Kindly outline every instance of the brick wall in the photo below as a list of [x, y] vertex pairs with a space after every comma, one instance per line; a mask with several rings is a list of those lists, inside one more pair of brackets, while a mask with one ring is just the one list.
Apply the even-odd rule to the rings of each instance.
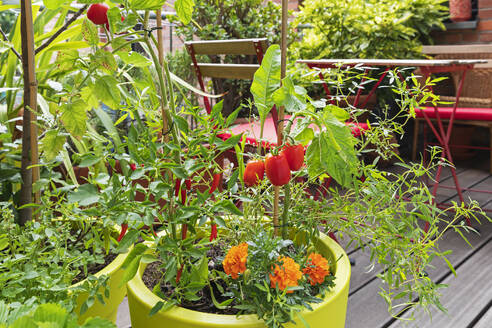
[[473, 44], [488, 43], [492, 42], [492, 0], [478, 0], [478, 11], [477, 20], [478, 22], [476, 28], [456, 29], [448, 29], [447, 31], [437, 32], [433, 32], [432, 36], [436, 44]]

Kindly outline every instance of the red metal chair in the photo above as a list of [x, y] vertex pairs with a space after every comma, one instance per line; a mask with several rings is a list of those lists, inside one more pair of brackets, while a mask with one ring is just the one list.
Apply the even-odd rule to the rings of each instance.
[[[490, 152], [490, 173], [492, 173], [492, 66], [489, 61], [482, 64], [477, 64], [473, 69], [463, 72], [456, 71], [451, 74], [454, 92], [459, 96], [457, 106], [455, 95], [441, 95], [441, 100], [454, 102], [453, 107], [424, 107], [416, 110], [416, 121], [414, 135], [412, 159], [416, 158], [417, 139], [420, 121], [425, 119], [427, 123], [425, 127], [429, 126], [438, 139], [438, 144], [443, 145], [445, 157], [453, 163], [451, 149], [455, 148], [487, 150]], [[492, 45], [467, 45], [465, 46], [426, 46], [423, 50], [425, 54], [434, 55], [436, 59], [492, 59]], [[486, 147], [458, 144], [450, 144], [450, 140], [453, 124], [479, 126], [488, 128], [490, 132], [490, 147]], [[492, 193], [488, 190], [479, 190], [460, 187], [453, 169], [452, 172], [456, 191], [461, 202], [464, 202], [463, 191]], [[433, 188], [433, 194], [436, 195], [438, 188], [443, 186], [439, 184], [440, 176], [440, 167]], [[424, 149], [428, 146], [426, 132], [424, 128]], [[443, 125], [443, 120], [448, 125], [447, 127], [435, 126], [436, 124]], [[447, 131], [445, 135], [439, 134], [436, 130]], [[446, 207], [450, 204], [437, 204], [441, 207]]]

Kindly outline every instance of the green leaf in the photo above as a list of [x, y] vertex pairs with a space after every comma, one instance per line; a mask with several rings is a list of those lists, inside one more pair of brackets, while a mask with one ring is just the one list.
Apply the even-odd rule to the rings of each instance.
[[103, 49], [97, 49], [96, 53], [92, 56], [94, 63], [98, 65], [109, 73], [112, 73], [118, 69], [118, 66], [115, 59], [113, 54], [110, 52]]
[[[125, 235], [119, 243], [116, 252], [118, 253], [122, 253], [127, 251], [129, 247], [137, 241], [140, 234], [139, 230], [129, 230]], [[134, 257], [143, 253], [148, 247], [144, 244], [137, 244], [132, 250], [123, 264], [123, 267], [131, 261]]]
[[177, 15], [180, 21], [185, 25], [190, 23], [192, 17], [193, 11], [195, 4], [193, 0], [176, 0], [174, 3], [174, 7]]
[[83, 21], [82, 25], [82, 29], [81, 31], [83, 39], [91, 46], [96, 46], [99, 42], [99, 35], [98, 30], [96, 26], [93, 22], [86, 18]]
[[237, 134], [239, 135], [234, 135], [224, 141], [221, 139], [220, 138], [216, 138], [217, 149], [221, 151], [223, 151], [231, 148], [237, 145], [242, 137], [242, 134]]
[[236, 121], [238, 115], [242, 108], [241, 107], [241, 106], [239, 107], [227, 117], [225, 124], [226, 129], [228, 127]]
[[358, 162], [355, 146], [357, 141], [353, 136], [349, 127], [337, 120], [330, 112], [323, 114], [323, 123], [324, 130], [317, 136], [313, 140], [306, 152], [306, 159], [308, 168], [308, 172], [311, 177], [315, 177], [327, 173], [331, 176], [341, 185], [345, 187], [351, 186], [353, 179], [356, 175]]
[[329, 104], [322, 110], [325, 112], [329, 112], [335, 116], [339, 121], [343, 122], [347, 121], [350, 117], [350, 114], [345, 110], [335, 105]]
[[60, 118], [68, 132], [74, 136], [81, 136], [85, 133], [86, 129], [86, 123], [87, 117], [86, 113], [87, 105], [82, 99], [78, 99], [73, 102], [62, 105], [62, 114]]
[[[4, 301], [0, 301], [0, 323], [5, 323], [7, 320], [9, 313], [9, 307]], [[1, 251], [4, 248], [0, 248]], [[7, 240], [7, 244], [8, 246], [8, 242]]]
[[66, 0], [43, 0], [43, 2], [44, 6], [48, 9], [55, 10], [59, 9], [60, 7]]
[[122, 286], [128, 282], [133, 279], [137, 272], [140, 264], [140, 260], [142, 256], [143, 255], [139, 255], [134, 258], [126, 268], [124, 272], [124, 274], [121, 281], [120, 282], [119, 286]]
[[161, 9], [164, 4], [167, 0], [130, 0], [129, 3], [130, 8], [136, 10], [154, 10]]
[[87, 319], [83, 325], [82, 324], [81, 328], [116, 328], [116, 325], [108, 320], [103, 318], [95, 317], [96, 318], [91, 318]]
[[216, 299], [212, 288], [209, 284], [210, 292], [210, 293], [214, 306], [219, 309], [226, 309], [229, 304], [235, 299], [231, 299], [233, 298], [224, 301], [220, 303], [219, 304], [217, 300]]
[[457, 276], [457, 274], [453, 266], [449, 260], [445, 257], [444, 256], [442, 257], [448, 266], [449, 270], [450, 269], [454, 276]]
[[274, 104], [273, 97], [273, 93], [280, 85], [280, 68], [281, 64], [280, 49], [279, 45], [276, 44], [269, 47], [263, 59], [261, 66], [255, 73], [253, 82], [250, 89], [254, 97], [255, 105], [258, 110], [260, 117], [262, 127], [263, 126], [267, 116]]
[[152, 308], [149, 314], [149, 316], [152, 316], [159, 312], [163, 307], [165, 303], [166, 302], [160, 301], [158, 301]]
[[118, 54], [119, 56], [125, 64], [132, 65], [138, 67], [145, 67], [150, 65], [151, 63], [147, 58], [136, 52], [129, 52], [119, 51]]
[[284, 106], [286, 111], [291, 112], [295, 112], [303, 110], [306, 108], [305, 97], [305, 91], [300, 91], [296, 89], [290, 77], [285, 77], [282, 81], [282, 87], [274, 92], [273, 97], [274, 103], [279, 107]]
[[242, 216], [243, 214], [234, 204], [231, 200], [222, 200], [218, 202], [213, 206], [212, 211], [217, 212], [221, 210], [224, 210], [234, 215]]
[[120, 96], [120, 92], [118, 88], [118, 82], [113, 76], [105, 75], [98, 78], [96, 82], [93, 90], [98, 99], [110, 107], [114, 109], [119, 107], [121, 97]]
[[63, 148], [64, 144], [66, 140], [66, 135], [62, 134], [57, 130], [48, 130], [40, 142], [41, 144], [41, 149], [43, 152], [44, 156], [48, 162], [52, 161], [59, 153]]
[[9, 328], [39, 328], [39, 327], [31, 317], [24, 316], [16, 320]]
[[96, 107], [94, 111], [100, 120], [106, 130], [106, 132], [111, 138], [115, 144], [116, 146], [117, 152], [122, 144], [122, 143], [117, 130], [116, 129], [110, 117], [105, 111], [100, 108]]
[[77, 190], [72, 192], [68, 194], [68, 203], [77, 203], [82, 206], [85, 206], [93, 204], [99, 201], [100, 197], [96, 186], [89, 184], [84, 184], [79, 186]]
[[36, 310], [33, 315], [33, 319], [37, 322], [48, 323], [52, 323], [56, 327], [64, 327], [68, 316], [67, 310], [60, 305], [56, 304], [41, 304]]
[[[122, 33], [126, 32], [135, 26], [138, 22], [138, 17], [134, 13], [130, 13], [125, 16], [124, 20], [121, 20], [121, 17], [123, 17], [119, 11], [117, 16], [116, 11], [112, 11], [111, 14], [108, 10], [108, 17], [110, 28], [113, 33]], [[113, 43], [113, 49], [116, 49], [114, 42]], [[121, 40], [126, 41], [123, 37]], [[115, 6], [109, 10], [116, 8]]]
[[101, 156], [93, 155], [95, 154], [88, 153], [83, 156], [81, 162], [79, 163], [79, 167], [89, 167], [93, 166], [102, 160]]

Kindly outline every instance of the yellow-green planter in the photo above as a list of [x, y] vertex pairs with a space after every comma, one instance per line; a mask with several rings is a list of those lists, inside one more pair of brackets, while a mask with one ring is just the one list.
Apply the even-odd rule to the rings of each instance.
[[[100, 317], [116, 322], [117, 312], [119, 306], [126, 294], [126, 285], [120, 286], [120, 283], [123, 277], [124, 271], [121, 267], [128, 254], [128, 252], [117, 256], [110, 264], [100, 271], [95, 274], [95, 276], [99, 277], [103, 275], [109, 275], [108, 285], [110, 290], [109, 299], [103, 296], [105, 303], [104, 305], [96, 299], [94, 303], [83, 315], [79, 316], [79, 323], [82, 324], [88, 317]], [[81, 306], [89, 296], [88, 293], [82, 293], [77, 296], [76, 314], [80, 313]], [[72, 286], [75, 287], [84, 283], [84, 280]]]
[[[198, 328], [225, 327], [256, 328], [265, 327], [264, 323], [257, 319], [256, 315], [243, 315], [238, 317], [234, 315], [219, 315], [199, 312], [178, 307], [174, 307], [169, 310], [159, 312], [153, 316], [149, 316], [150, 309], [161, 299], [150, 291], [144, 284], [141, 278], [146, 265], [141, 264], [136, 276], [127, 284], [128, 298], [132, 328], [145, 328], [149, 327], [158, 328], [164, 327], [175, 328]], [[332, 263], [337, 263], [331, 267], [335, 275], [336, 286], [326, 296], [323, 302], [313, 305], [314, 311], [305, 310], [302, 314], [303, 318], [308, 322], [311, 328], [321, 327], [326, 328], [344, 328], [348, 297], [350, 275], [351, 269], [349, 259], [341, 247], [329, 237], [322, 234], [316, 245], [317, 250], [326, 257], [330, 258]], [[285, 327], [303, 327], [302, 322], [296, 326], [289, 324]]]

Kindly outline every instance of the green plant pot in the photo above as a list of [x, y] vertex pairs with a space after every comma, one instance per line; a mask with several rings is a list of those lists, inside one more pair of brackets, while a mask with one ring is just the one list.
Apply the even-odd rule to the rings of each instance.
[[[230, 327], [253, 328], [265, 327], [264, 323], [258, 320], [256, 315], [244, 315], [240, 316], [211, 314], [186, 309], [179, 307], [174, 307], [169, 310], [160, 312], [150, 317], [149, 312], [156, 303], [162, 300], [146, 287], [141, 278], [146, 265], [141, 264], [135, 277], [127, 284], [128, 298], [132, 328], [145, 328], [149, 327], [158, 328], [170, 327], [174, 328], [215, 327]], [[312, 328], [318, 327], [329, 328], [344, 328], [347, 307], [350, 275], [351, 269], [348, 257], [341, 247], [329, 237], [322, 234], [316, 244], [316, 249], [324, 256], [330, 258], [332, 263], [337, 263], [330, 268], [334, 273], [336, 286], [325, 297], [323, 302], [313, 305], [313, 311], [305, 310], [302, 315]], [[285, 327], [303, 327], [301, 322], [297, 326], [289, 324]]]
[[[126, 285], [120, 286], [120, 281], [122, 281], [124, 271], [121, 267], [129, 252], [119, 255], [107, 266], [103, 269], [94, 275], [98, 277], [104, 275], [109, 275], [108, 285], [110, 290], [109, 299], [103, 296], [105, 304], [103, 304], [96, 299], [94, 303], [83, 315], [79, 316], [79, 324], [82, 324], [88, 317], [101, 317], [110, 320], [115, 323], [117, 315], [118, 307], [123, 300], [126, 294]], [[75, 313], [80, 313], [80, 308], [90, 294], [84, 292], [78, 295], [76, 305]], [[74, 287], [84, 283], [84, 281], [82, 281], [72, 286]]]

